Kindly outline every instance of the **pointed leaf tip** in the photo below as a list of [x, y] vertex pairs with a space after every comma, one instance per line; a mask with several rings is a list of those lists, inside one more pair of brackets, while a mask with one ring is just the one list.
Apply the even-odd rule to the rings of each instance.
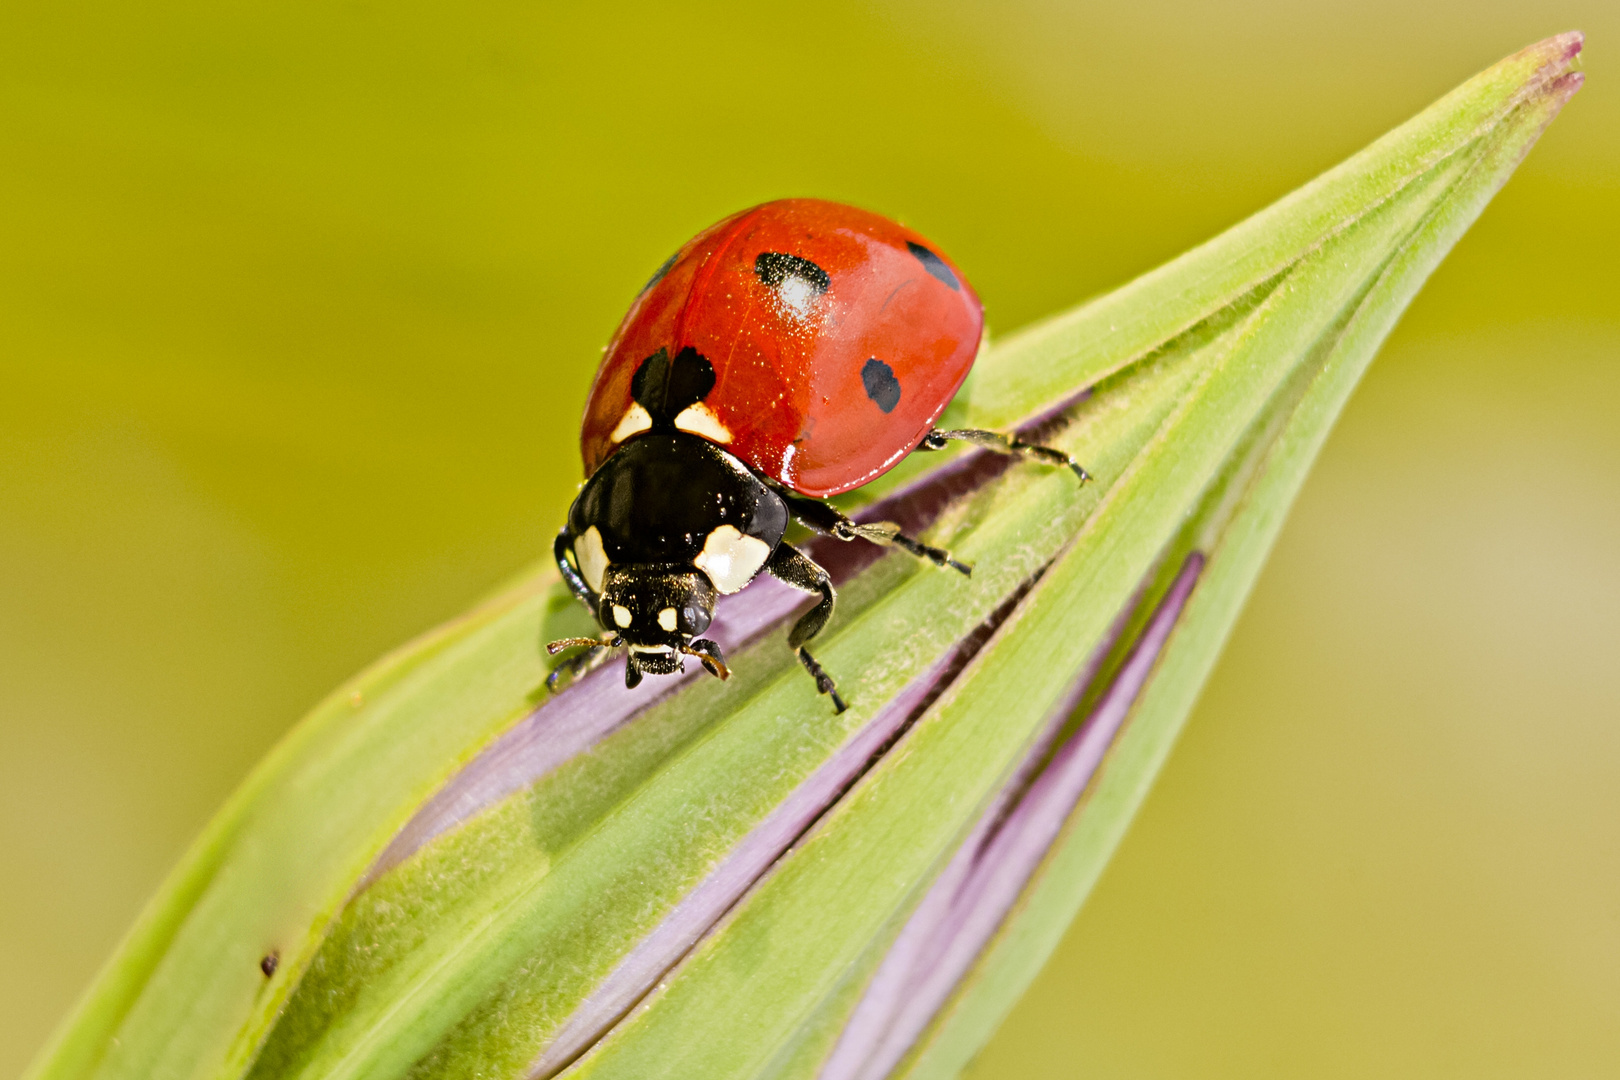
[[[949, 463], [896, 508], [909, 531], [928, 527], [976, 570], [970, 580], [839, 544], [842, 603], [816, 654], [850, 691], [849, 714], [830, 717], [783, 646], [783, 625], [802, 600], [764, 586], [745, 591], [718, 621], [734, 677], [648, 683], [633, 697], [605, 669], [537, 708], [540, 642], [583, 633], [566, 594], [540, 574], [455, 626], [403, 650], [325, 703], [253, 774], [171, 880], [33, 1075], [51, 1080], [123, 1080], [160, 1075], [326, 1080], [448, 1074], [517, 1078], [559, 1067], [599, 1080], [694, 1076], [809, 1080], [836, 1058], [860, 1075], [942, 1080], [960, 1071], [1040, 966], [1100, 872], [1169, 750], [1316, 452], [1355, 383], [1403, 308], [1583, 78], [1570, 68], [1584, 41], [1578, 33], [1549, 38], [1492, 67], [1350, 160], [1207, 244], [1104, 297], [1004, 340], [982, 357], [975, 384], [953, 408], [962, 426], [1003, 429], [1051, 417], [1051, 444], [1087, 464], [1095, 480], [973, 457]], [[1118, 720], [1082, 726], [1028, 789], [1012, 781], [1039, 757], [1078, 685], [1130, 689], [1129, 695], [1082, 695], [1081, 713]], [[840, 1052], [896, 970], [894, 1039]], [[903, 928], [950, 964], [896, 966]]]

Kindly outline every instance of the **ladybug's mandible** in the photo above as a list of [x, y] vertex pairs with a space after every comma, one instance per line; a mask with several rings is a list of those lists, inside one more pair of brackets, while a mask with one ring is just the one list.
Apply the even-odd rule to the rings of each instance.
[[822, 500], [874, 480], [915, 449], [937, 450], [956, 439], [1069, 467], [1084, 481], [1088, 475], [1064, 453], [994, 432], [933, 428], [972, 366], [984, 326], [979, 299], [957, 269], [920, 235], [876, 214], [821, 200], [793, 199], [767, 203], [728, 217], [685, 243], [642, 288], [608, 347], [590, 394], [581, 430], [586, 481], [553, 548], [563, 578], [604, 628], [603, 636], [552, 642], [549, 651], [588, 647], [568, 665], [576, 675], [627, 648], [626, 684], [633, 687], [647, 674], [674, 674], [691, 655], [721, 679], [729, 674], [716, 643], [699, 636], [710, 626], [717, 596], [739, 591], [762, 570], [821, 598], [794, 625], [788, 644], [840, 712], [845, 706], [832, 680], [804, 647], [828, 622], [836, 599], [827, 571], [782, 538], [790, 517], [823, 534], [890, 545], [966, 574], [970, 568], [884, 524], [858, 524]]

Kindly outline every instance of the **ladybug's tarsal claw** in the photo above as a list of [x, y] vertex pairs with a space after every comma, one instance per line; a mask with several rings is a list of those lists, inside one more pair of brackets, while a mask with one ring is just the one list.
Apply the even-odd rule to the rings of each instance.
[[838, 693], [833, 680], [807, 650], [800, 648], [795, 650], [802, 664], [815, 680], [818, 693], [829, 695], [835, 707], [835, 713], [845, 712], [848, 706]]
[[971, 567], [954, 559], [948, 550], [919, 543], [901, 534], [896, 534], [889, 543], [907, 551], [914, 556], [926, 559], [943, 568], [951, 568], [966, 576], [971, 576]]
[[919, 445], [919, 449], [935, 451], [944, 449], [950, 440], [963, 441], [1000, 453], [1034, 459], [1050, 465], [1072, 469], [1082, 484], [1093, 478], [1068, 454], [1055, 448], [1027, 442], [1014, 435], [979, 429], [936, 429], [929, 433]]

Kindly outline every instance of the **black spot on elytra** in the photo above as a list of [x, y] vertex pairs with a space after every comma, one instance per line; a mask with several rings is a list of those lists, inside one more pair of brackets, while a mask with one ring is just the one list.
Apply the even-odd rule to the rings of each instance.
[[279, 966], [279, 954], [278, 950], [273, 950], [263, 956], [259, 962], [259, 968], [265, 978], [273, 977]]
[[868, 397], [885, 413], [890, 413], [897, 407], [901, 396], [901, 385], [889, 365], [875, 358], [866, 360], [861, 372], [863, 384]]
[[797, 277], [809, 284], [817, 296], [824, 294], [830, 287], [830, 278], [826, 271], [810, 260], [794, 255], [777, 252], [762, 252], [755, 260], [755, 274], [761, 282], [772, 288], [780, 287], [789, 277]]
[[631, 391], [633, 399], [647, 411], [657, 428], [668, 428], [683, 409], [704, 399], [713, 388], [716, 378], [712, 364], [692, 347], [684, 347], [671, 361], [666, 350], [661, 348], [642, 362], [632, 378]]
[[644, 285], [639, 292], [645, 292], [664, 278], [677, 262], [680, 253], [678, 250], [662, 263]]
[[936, 254], [928, 248], [907, 240], [907, 247], [912, 255], [918, 259], [930, 274], [954, 290], [960, 290], [960, 282], [949, 266]]

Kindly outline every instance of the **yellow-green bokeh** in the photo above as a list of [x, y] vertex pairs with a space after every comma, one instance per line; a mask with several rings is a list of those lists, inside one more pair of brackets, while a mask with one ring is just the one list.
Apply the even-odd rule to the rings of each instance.
[[1508, 51], [1560, 29], [1587, 29], [1589, 84], [1415, 305], [1346, 413], [1159, 788], [1055, 960], [975, 1067], [974, 1077], [1606, 1076], [1620, 1074], [1620, 148], [1619, 10], [1612, 2], [1130, 3], [557, 4], [108, 2], [71, 6], [16, 0], [0, 9], [0, 985], [0, 1075], [20, 1070], [210, 812], [287, 725], [336, 681], [542, 554], [577, 480], [576, 417], [599, 349], [633, 291], [676, 243], [717, 216], [763, 198], [806, 193], [856, 202], [904, 219], [938, 241], [972, 277], [1004, 330], [1124, 281], [1285, 193]]

